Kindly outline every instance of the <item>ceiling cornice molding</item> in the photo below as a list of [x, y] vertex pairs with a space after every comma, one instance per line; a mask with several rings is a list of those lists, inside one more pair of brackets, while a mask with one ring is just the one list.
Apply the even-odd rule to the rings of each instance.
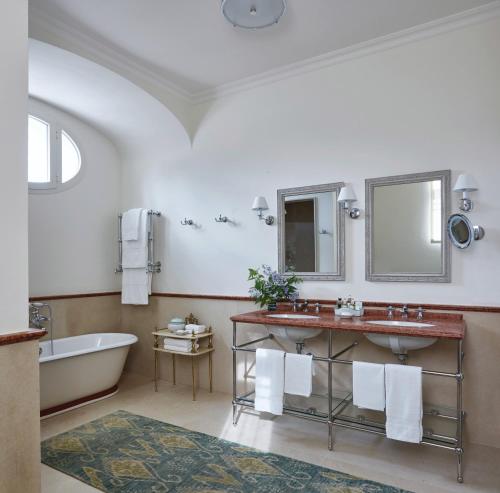
[[351, 46], [333, 51], [255, 75], [192, 94], [193, 103], [201, 103], [252, 89], [257, 87], [325, 68], [333, 65], [394, 48], [413, 42], [425, 39], [495, 18], [500, 16], [500, 0], [496, 0], [488, 4], [406, 29]]
[[[30, 5], [29, 15], [30, 26], [36, 27], [40, 32], [59, 38], [68, 46], [59, 46], [64, 49], [72, 46], [76, 48], [82, 53], [114, 71], [122, 74], [129, 74], [135, 78], [164, 91], [170, 92], [175, 96], [187, 102], [193, 102], [191, 94], [165, 77], [139, 61], [115, 48], [111, 45], [103, 41], [99, 41], [82, 30], [71, 24], [51, 14], [50, 15], [38, 7]], [[47, 39], [38, 39], [43, 42]]]
[[132, 78], [143, 81], [161, 90], [166, 91], [183, 100], [195, 104], [199, 104], [222, 97], [229, 96], [261, 86], [314, 71], [354, 59], [384, 51], [413, 42], [425, 39], [495, 18], [500, 16], [500, 0], [495, 0], [485, 5], [380, 37], [271, 70], [205, 90], [193, 93], [188, 92], [145, 64], [125, 54], [108, 43], [98, 40], [74, 26], [35, 6], [30, 6], [30, 24], [41, 31], [58, 38], [66, 44], [68, 49], [72, 46], [105, 66], [122, 74], [129, 74]]

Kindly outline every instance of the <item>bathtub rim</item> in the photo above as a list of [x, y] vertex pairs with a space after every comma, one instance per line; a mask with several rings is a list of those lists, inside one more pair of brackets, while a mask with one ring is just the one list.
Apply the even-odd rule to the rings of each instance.
[[[126, 346], [130, 346], [138, 341], [138, 337], [135, 335], [130, 333], [112, 332], [101, 332], [103, 333], [94, 332], [87, 334], [83, 334], [75, 336], [54, 339], [54, 342], [64, 340], [78, 339], [87, 336], [111, 336], [115, 335], [122, 336], [129, 336], [118, 342], [107, 344], [104, 346], [98, 347], [94, 346], [76, 350], [42, 357], [41, 355], [39, 358], [39, 364], [47, 363], [53, 361], [77, 356], [90, 353], [104, 351]], [[50, 340], [44, 340], [39, 343], [48, 343], [50, 346]]]

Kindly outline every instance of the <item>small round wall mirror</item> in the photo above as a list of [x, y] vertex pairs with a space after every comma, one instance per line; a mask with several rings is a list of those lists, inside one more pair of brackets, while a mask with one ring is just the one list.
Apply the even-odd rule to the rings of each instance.
[[463, 249], [468, 248], [472, 242], [482, 239], [485, 233], [483, 227], [473, 225], [465, 215], [461, 214], [454, 214], [449, 217], [447, 227], [448, 234], [452, 244], [458, 248]]

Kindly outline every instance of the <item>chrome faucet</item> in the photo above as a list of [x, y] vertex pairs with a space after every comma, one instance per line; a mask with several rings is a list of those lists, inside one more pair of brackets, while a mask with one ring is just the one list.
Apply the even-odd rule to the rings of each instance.
[[424, 317], [424, 312], [425, 310], [421, 307], [420, 307], [416, 310], [417, 316], [417, 320], [422, 321]]
[[296, 302], [298, 301], [293, 301], [293, 305], [292, 306], [293, 312], [297, 312], [297, 310], [299, 306], [300, 305]]
[[391, 320], [394, 318], [394, 310], [395, 310], [393, 306], [391, 305], [389, 305], [387, 309], [387, 318]]
[[315, 304], [315, 313], [319, 313], [321, 308], [321, 306], [319, 302], [318, 302], [316, 303]]
[[408, 319], [409, 310], [407, 305], [405, 303], [401, 309], [401, 317], [404, 319]]
[[303, 312], [307, 312], [309, 311], [308, 307], [309, 303], [307, 299], [305, 299], [302, 305], [302, 310]]
[[[53, 334], [53, 328], [52, 311], [50, 305], [46, 303], [40, 302], [34, 302], [29, 304], [29, 321], [31, 326], [38, 329], [43, 329], [46, 322], [48, 322], [50, 330], [49, 330], [51, 353], [51, 355], [54, 355]], [[43, 315], [39, 312], [44, 308], [47, 309], [48, 316]]]

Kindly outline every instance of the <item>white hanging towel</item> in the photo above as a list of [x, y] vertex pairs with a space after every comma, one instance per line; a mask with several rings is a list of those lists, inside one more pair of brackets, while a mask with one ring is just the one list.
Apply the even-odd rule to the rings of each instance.
[[123, 213], [122, 218], [121, 225], [122, 239], [127, 241], [132, 240], [138, 240], [139, 236], [140, 221], [142, 209], [138, 208], [134, 208], [136, 209], [131, 209]]
[[353, 404], [361, 408], [382, 411], [385, 409], [385, 368], [383, 364], [353, 361]]
[[422, 418], [423, 414], [422, 395], [422, 367], [389, 364], [385, 366], [386, 390], [386, 434], [388, 438], [413, 443], [420, 443], [423, 435]]
[[310, 397], [312, 390], [313, 360], [311, 355], [302, 355], [291, 353], [287, 353], [285, 359], [285, 375], [284, 392], [290, 394], [302, 396], [306, 397]]
[[147, 305], [149, 302], [149, 284], [150, 277], [145, 268], [140, 269], [123, 269], [122, 280], [122, 304]]
[[148, 257], [148, 211], [145, 209], [140, 209], [139, 220], [139, 232], [136, 240], [125, 240], [123, 237], [123, 218], [122, 221], [122, 268], [143, 268], [147, 267]]
[[134, 209], [124, 214], [124, 218], [129, 212], [138, 211], [139, 225], [138, 236], [136, 240], [127, 240], [123, 239], [123, 217], [122, 220], [122, 267], [123, 271], [122, 280], [122, 304], [147, 305], [149, 302], [149, 294], [151, 294], [152, 275], [148, 270], [148, 233], [147, 229], [148, 217], [147, 209]]
[[255, 396], [255, 410], [263, 412], [268, 412], [277, 415], [283, 415], [284, 377], [284, 363], [285, 355], [284, 351], [258, 348], [256, 351], [256, 373]]

